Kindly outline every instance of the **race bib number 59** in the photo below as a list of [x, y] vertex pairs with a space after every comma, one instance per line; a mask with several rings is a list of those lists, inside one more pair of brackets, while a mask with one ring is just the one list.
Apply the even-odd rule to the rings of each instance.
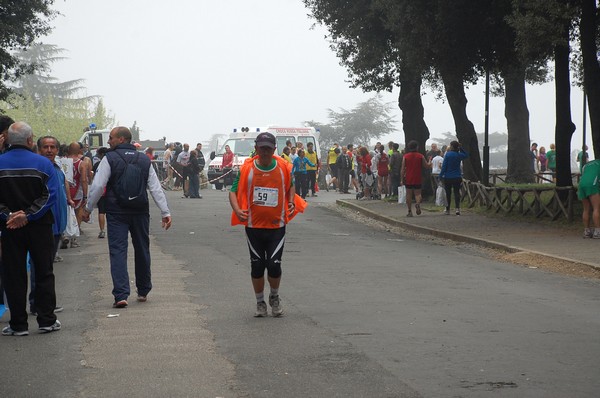
[[272, 207], [276, 207], [278, 203], [278, 188], [255, 187], [254, 190], [253, 200], [253, 204], [261, 206]]

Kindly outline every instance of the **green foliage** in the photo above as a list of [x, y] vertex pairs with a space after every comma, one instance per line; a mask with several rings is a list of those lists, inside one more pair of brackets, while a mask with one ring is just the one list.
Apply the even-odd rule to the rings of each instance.
[[35, 44], [26, 51], [20, 51], [15, 54], [22, 64], [35, 65], [35, 69], [30, 73], [19, 76], [14, 83], [14, 92], [4, 101], [0, 101], [0, 109], [4, 109], [6, 114], [16, 120], [24, 121], [31, 125], [36, 135], [54, 135], [62, 142], [71, 142], [79, 139], [84, 128], [93, 122], [101, 129], [111, 127], [114, 123], [114, 117], [108, 113], [101, 98], [97, 96], [80, 96], [86, 90], [81, 84], [84, 79], [78, 79], [65, 82], [61, 82], [51, 75], [51, 64], [65, 58], [57, 56], [65, 51], [53, 45]]
[[30, 63], [21, 62], [13, 52], [19, 49], [27, 48], [38, 38], [45, 35], [51, 30], [50, 22], [58, 13], [50, 8], [55, 0], [0, 0], [0, 19], [1, 23], [0, 34], [0, 100], [6, 100], [11, 92], [8, 83], [13, 82], [25, 73], [31, 73], [36, 67]]

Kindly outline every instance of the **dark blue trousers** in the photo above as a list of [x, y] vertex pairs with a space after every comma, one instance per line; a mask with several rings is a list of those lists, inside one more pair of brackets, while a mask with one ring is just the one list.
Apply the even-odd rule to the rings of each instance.
[[42, 224], [30, 223], [23, 227], [11, 230], [3, 228], [1, 239], [2, 244], [3, 272], [3, 280], [11, 316], [10, 325], [13, 330], [23, 331], [28, 329], [27, 298], [28, 277], [26, 264], [28, 250], [35, 268], [35, 301], [38, 315], [37, 320], [40, 327], [52, 326], [56, 320], [54, 309], [56, 305], [55, 284], [55, 278], [53, 272], [54, 240], [51, 224]]
[[127, 255], [130, 233], [134, 250], [135, 279], [138, 295], [145, 296], [152, 290], [151, 277], [151, 261], [149, 247], [149, 214], [118, 214], [106, 213], [107, 230], [113, 291], [112, 291], [115, 301], [126, 300], [130, 294], [129, 274], [127, 268]]

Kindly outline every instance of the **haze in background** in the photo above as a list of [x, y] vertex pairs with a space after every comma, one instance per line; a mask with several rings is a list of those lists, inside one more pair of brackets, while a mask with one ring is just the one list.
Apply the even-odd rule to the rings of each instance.
[[[229, 134], [234, 127], [276, 125], [298, 126], [307, 119], [327, 123], [327, 109], [351, 109], [375, 94], [349, 88], [346, 71], [339, 63], [325, 38], [326, 30], [319, 26], [311, 30], [313, 23], [300, 0], [238, 0], [204, 1], [180, 0], [168, 2], [149, 0], [88, 0], [84, 1], [57, 1], [54, 6], [63, 14], [54, 21], [55, 30], [42, 41], [68, 50], [66, 59], [55, 64], [53, 75], [62, 80], [84, 78], [89, 93], [103, 96], [106, 105], [121, 125], [131, 126], [135, 120], [141, 129], [141, 139], [158, 139], [166, 136], [168, 141], [196, 142], [208, 140], [215, 133]], [[554, 141], [554, 88], [552, 83], [528, 88], [531, 139], [547, 147]], [[433, 92], [424, 96], [425, 116], [432, 137], [440, 137], [446, 131], [454, 131], [454, 124], [448, 104], [435, 100]], [[468, 114], [478, 132], [484, 132], [484, 87], [479, 85], [468, 90]], [[503, 98], [491, 98], [490, 131], [506, 132]], [[573, 121], [578, 126], [571, 145], [581, 148], [582, 92], [573, 87], [572, 98]], [[393, 103], [399, 132], [380, 139], [404, 142], [400, 111], [397, 107], [398, 88], [392, 93], [382, 93], [384, 101]], [[590, 147], [591, 137], [588, 120], [587, 142]]]

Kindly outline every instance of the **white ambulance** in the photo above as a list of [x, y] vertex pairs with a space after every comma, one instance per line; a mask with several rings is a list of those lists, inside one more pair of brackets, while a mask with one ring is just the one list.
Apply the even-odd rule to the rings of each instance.
[[[316, 151], [319, 151], [319, 138], [320, 132], [312, 127], [289, 127], [270, 126], [261, 128], [254, 128], [244, 127], [239, 129], [235, 128], [229, 137], [217, 151], [211, 152], [207, 175], [210, 182], [215, 185], [216, 189], [221, 190], [225, 181], [229, 186], [236, 175], [240, 165], [254, 152], [254, 139], [262, 132], [268, 132], [272, 134], [276, 137], [276, 149], [275, 153], [280, 155], [283, 148], [288, 140], [294, 145], [298, 142], [304, 143], [304, 149], [308, 143], [312, 142]], [[224, 176], [222, 166], [222, 157], [225, 151], [225, 146], [229, 146], [234, 155], [233, 171]]]

